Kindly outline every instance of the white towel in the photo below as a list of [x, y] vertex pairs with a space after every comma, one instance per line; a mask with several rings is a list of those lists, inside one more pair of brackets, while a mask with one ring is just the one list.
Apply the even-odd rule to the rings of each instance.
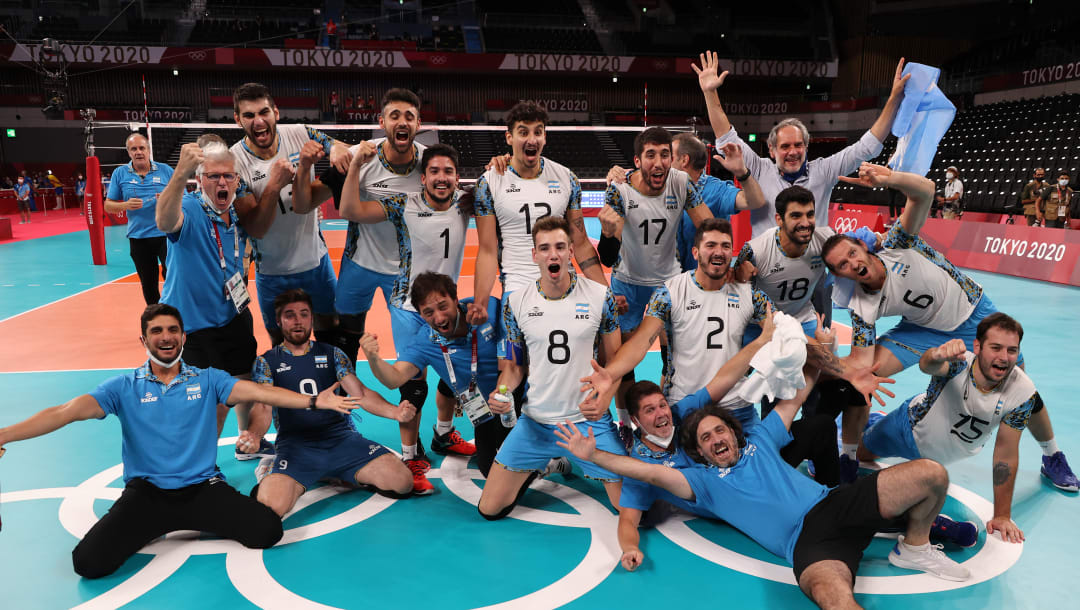
[[750, 376], [740, 384], [738, 395], [748, 402], [755, 403], [760, 401], [762, 396], [768, 396], [769, 400], [793, 398], [798, 390], [806, 386], [802, 370], [806, 360], [806, 348], [807, 338], [799, 322], [792, 317], [782, 312], [775, 312], [772, 317], [776, 327], [772, 339], [755, 354], [750, 363], [754, 370]]

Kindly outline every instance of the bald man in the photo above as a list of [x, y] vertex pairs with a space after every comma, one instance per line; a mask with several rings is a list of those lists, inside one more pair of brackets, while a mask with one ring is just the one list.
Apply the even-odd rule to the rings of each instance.
[[131, 256], [141, 283], [143, 296], [147, 305], [158, 303], [160, 296], [158, 281], [158, 267], [160, 262], [162, 280], [166, 273], [167, 242], [165, 235], [156, 227], [155, 210], [158, 196], [172, 177], [173, 169], [167, 165], [153, 161], [147, 138], [139, 133], [133, 133], [126, 140], [125, 147], [131, 160], [128, 164], [119, 166], [113, 171], [106, 196], [105, 210], [113, 214], [126, 214], [128, 218], [126, 235], [129, 239]]

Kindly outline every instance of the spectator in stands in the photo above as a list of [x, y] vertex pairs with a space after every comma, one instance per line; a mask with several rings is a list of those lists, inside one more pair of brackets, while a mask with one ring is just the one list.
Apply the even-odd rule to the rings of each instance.
[[963, 184], [959, 177], [958, 169], [954, 166], [949, 166], [946, 170], [946, 181], [942, 193], [935, 196], [936, 201], [942, 210], [942, 217], [945, 219], [956, 219], [962, 215], [962, 210]]
[[0, 182], [0, 188], [7, 189], [14, 189], [14, 184], [12, 180], [9, 176], [4, 176]]
[[1032, 181], [1026, 184], [1021, 194], [1021, 201], [1028, 226], [1034, 226], [1038, 221], [1039, 215], [1036, 211], [1036, 203], [1041, 194], [1049, 185], [1045, 180], [1045, 169], [1041, 168], [1035, 168]]
[[344, 107], [346, 111], [354, 109], [354, 102], [353, 98], [351, 94], [346, 96], [344, 103]]
[[334, 121], [338, 121], [339, 101], [339, 97], [336, 90], [331, 92], [330, 97], [330, 106]]
[[116, 168], [111, 176], [104, 206], [107, 212], [115, 214], [126, 213], [128, 217], [126, 234], [129, 240], [129, 251], [141, 284], [143, 297], [147, 305], [157, 303], [160, 298], [158, 283], [159, 263], [162, 278], [166, 277], [167, 243], [165, 233], [159, 230], [155, 221], [155, 212], [158, 198], [173, 176], [173, 169], [167, 165], [152, 160], [147, 138], [139, 133], [133, 133], [127, 138], [125, 145], [131, 162]]
[[1039, 216], [1038, 220], [1043, 226], [1053, 228], [1067, 228], [1069, 216], [1069, 206], [1074, 191], [1069, 187], [1069, 174], [1063, 172], [1059, 175], [1057, 185], [1045, 187], [1036, 203], [1036, 210]]
[[369, 94], [369, 96], [367, 100], [367, 108], [370, 109], [375, 109], [377, 108], [376, 101], [373, 94]]
[[31, 222], [30, 213], [30, 194], [31, 190], [29, 182], [24, 176], [18, 176], [17, 183], [14, 187], [16, 196], [18, 209], [20, 214], [20, 224], [25, 224]]
[[336, 49], [338, 45], [337, 26], [333, 19], [329, 18], [326, 23], [327, 43], [330, 49]]

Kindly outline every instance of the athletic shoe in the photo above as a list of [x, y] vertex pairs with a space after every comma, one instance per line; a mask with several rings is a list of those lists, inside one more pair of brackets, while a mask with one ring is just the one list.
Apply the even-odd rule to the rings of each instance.
[[900, 535], [888, 557], [890, 563], [897, 567], [924, 572], [943, 579], [953, 581], [963, 581], [969, 579], [971, 575], [969, 570], [958, 563], [950, 559], [941, 551], [942, 545], [927, 545], [926, 549], [920, 551], [912, 549], [903, 544], [904, 536]]
[[935, 519], [930, 532], [931, 539], [938, 542], [950, 543], [965, 548], [973, 547], [978, 541], [978, 525], [972, 521], [958, 522], [951, 519], [948, 515], [940, 514]]
[[629, 452], [633, 446], [634, 442], [634, 437], [632, 428], [628, 425], [620, 423], [618, 426], [618, 433], [621, 441], [625, 449]]
[[276, 456], [276, 452], [275, 445], [264, 438], [260, 440], [260, 445], [258, 450], [252, 453], [244, 453], [238, 450], [234, 451], [235, 459], [239, 461], [247, 461], [256, 459], [269, 457], [272, 458]]
[[552, 458], [540, 474], [541, 479], [553, 474], [558, 474], [567, 475], [571, 473], [572, 467], [570, 461], [565, 457]]
[[274, 457], [263, 457], [256, 467], [254, 473], [258, 485], [270, 472], [273, 465]]
[[859, 468], [859, 463], [857, 459], [853, 459], [843, 453], [839, 457], [840, 484], [852, 484], [856, 482]]
[[427, 478], [424, 473], [430, 468], [430, 464], [420, 459], [403, 460], [405, 464], [412, 473], [413, 481], [413, 495], [427, 495], [432, 494], [434, 490], [434, 486]]
[[1046, 477], [1054, 486], [1065, 491], [1074, 492], [1080, 491], [1080, 483], [1068, 464], [1063, 452], [1059, 451], [1051, 456], [1043, 456], [1042, 460], [1043, 464], [1041, 471], [1042, 476]]
[[416, 447], [416, 454], [414, 459], [423, 461], [426, 465], [425, 471], [431, 467], [432, 463], [430, 458], [426, 454], [422, 440], [418, 435]]
[[431, 449], [435, 452], [441, 455], [453, 454], [463, 456], [471, 456], [475, 454], [476, 448], [474, 444], [464, 440], [456, 429], [452, 429], [447, 434], [441, 435], [434, 433], [431, 443]]

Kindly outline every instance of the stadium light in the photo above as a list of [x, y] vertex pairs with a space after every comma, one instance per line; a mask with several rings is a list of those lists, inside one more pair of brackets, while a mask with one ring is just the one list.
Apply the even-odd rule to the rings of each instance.
[[6, 137], [11, 138], [15, 138], [16, 136], [16, 130], [13, 128], [7, 128], [6, 131]]
[[617, 83], [618, 81], [618, 77], [616, 76], [612, 76], [612, 81], [613, 83]]
[[178, 76], [179, 74], [179, 73], [178, 69], [174, 68], [172, 71], [173, 76]]
[[752, 133], [748, 135], [748, 142], [756, 142], [757, 138], [756, 133]]

